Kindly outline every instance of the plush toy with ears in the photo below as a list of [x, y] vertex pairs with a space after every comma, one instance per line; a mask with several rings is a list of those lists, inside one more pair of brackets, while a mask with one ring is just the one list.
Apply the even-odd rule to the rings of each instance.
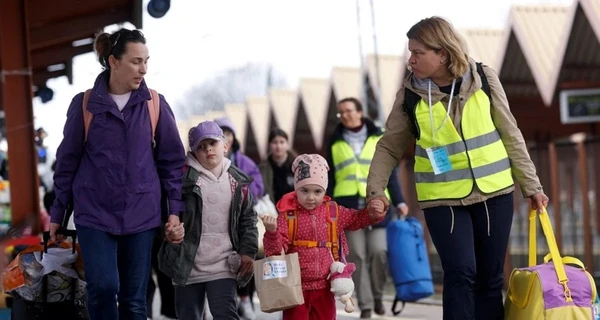
[[342, 262], [336, 261], [331, 265], [329, 277], [331, 285], [331, 291], [340, 302], [345, 305], [345, 310], [347, 313], [351, 313], [355, 311], [354, 303], [352, 299], [352, 295], [354, 291], [355, 286], [351, 276], [356, 269], [355, 263], [350, 263], [346, 264]]

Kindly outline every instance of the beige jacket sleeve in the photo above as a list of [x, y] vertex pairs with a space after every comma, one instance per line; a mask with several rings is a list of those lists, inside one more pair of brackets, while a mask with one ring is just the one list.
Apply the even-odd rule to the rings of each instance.
[[367, 182], [367, 198], [385, 196], [385, 192], [391, 172], [398, 164], [410, 140], [412, 134], [410, 128], [411, 124], [407, 114], [403, 111], [404, 87], [402, 87], [397, 93], [394, 104], [386, 122], [385, 131], [383, 135], [377, 144], [375, 153], [370, 166]]
[[484, 70], [490, 86], [491, 92], [491, 115], [497, 129], [508, 154], [511, 163], [512, 171], [520, 186], [523, 196], [527, 198], [535, 194], [543, 191], [540, 181], [536, 174], [536, 169], [530, 158], [524, 139], [515, 119], [510, 110], [506, 95], [496, 72], [490, 68], [484, 65]]

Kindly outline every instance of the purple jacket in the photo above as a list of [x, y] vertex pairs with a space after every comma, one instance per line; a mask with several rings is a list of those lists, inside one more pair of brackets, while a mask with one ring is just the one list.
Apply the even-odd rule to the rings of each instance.
[[57, 164], [54, 176], [54, 187], [56, 198], [51, 210], [51, 222], [62, 223], [66, 205], [73, 202], [76, 225], [93, 228], [112, 234], [120, 235], [142, 232], [159, 226], [161, 221], [161, 185], [168, 199], [169, 213], [176, 214], [184, 210], [184, 205], [181, 199], [181, 189], [185, 152], [179, 136], [174, 115], [164, 97], [160, 96], [160, 115], [155, 135], [156, 146], [154, 151], [151, 142], [151, 124], [146, 102], [150, 97], [150, 93], [144, 81], [134, 92], [121, 113], [109, 95], [107, 74], [103, 72], [98, 77], [91, 92], [87, 108], [94, 116], [89, 129], [87, 144], [84, 140], [84, 124], [82, 108], [83, 93], [76, 95], [70, 104], [64, 129], [64, 137], [57, 151]]
[[233, 153], [233, 165], [240, 169], [244, 173], [253, 179], [253, 181], [250, 185], [250, 190], [253, 196], [255, 201], [261, 198], [264, 194], [264, 186], [263, 182], [262, 175], [258, 167], [254, 162], [254, 161], [239, 151]]

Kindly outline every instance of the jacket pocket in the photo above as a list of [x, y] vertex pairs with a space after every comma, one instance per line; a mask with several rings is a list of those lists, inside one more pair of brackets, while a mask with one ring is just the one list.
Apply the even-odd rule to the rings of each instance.
[[80, 189], [103, 190], [101, 183], [104, 181], [102, 181], [105, 177], [97, 172], [99, 169], [89, 162], [89, 160], [84, 158], [80, 163], [80, 165], [73, 182], [73, 189]]
[[178, 274], [183, 262], [181, 258], [182, 258], [182, 244], [173, 244], [164, 240], [159, 250], [158, 259], [158, 265], [159, 269], [169, 277], [174, 278]]
[[156, 183], [160, 184], [157, 171], [155, 165], [151, 165], [146, 167], [137, 169], [137, 175], [132, 183], [134, 183], [133, 189], [135, 193], [145, 193], [152, 192], [153, 188]]
[[94, 151], [101, 152], [108, 150], [113, 150], [115, 147], [115, 139], [120, 136], [122, 136], [122, 129], [118, 127], [118, 123], [123, 120], [118, 119], [109, 112], [100, 112], [94, 115], [92, 121], [88, 130], [87, 143]]

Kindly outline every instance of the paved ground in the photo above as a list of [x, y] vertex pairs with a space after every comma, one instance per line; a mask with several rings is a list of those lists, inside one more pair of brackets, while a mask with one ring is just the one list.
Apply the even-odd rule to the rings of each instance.
[[[384, 319], [407, 320], [438, 320], [442, 318], [441, 305], [416, 304], [407, 304], [403, 312], [399, 316], [394, 317], [390, 310], [391, 308], [391, 302], [386, 302], [386, 315], [382, 316], [373, 315], [373, 319]], [[357, 311], [351, 314], [345, 312], [342, 305], [338, 305], [338, 315], [337, 319], [342, 320], [359, 319], [360, 313]], [[277, 320], [281, 319], [281, 314], [257, 314], [257, 320]]]
[[[430, 305], [415, 303], [407, 304], [404, 311], [399, 315], [395, 317], [390, 311], [391, 303], [386, 303], [387, 314], [383, 316], [374, 315], [373, 319], [417, 320], [439, 320], [442, 316], [441, 306], [435, 305]], [[342, 320], [359, 319], [360, 313], [356, 312], [349, 314], [344, 311], [342, 306], [339, 306], [337, 319]], [[257, 312], [257, 320], [281, 320], [281, 313], [268, 314]], [[260, 309], [257, 303], [256, 310]]]
[[[442, 318], [441, 300], [440, 296], [437, 295], [431, 298], [423, 300], [422, 303], [411, 303], [407, 304], [403, 312], [398, 316], [394, 317], [391, 311], [392, 302], [390, 296], [387, 296], [384, 302], [386, 309], [386, 315], [382, 316], [373, 315], [373, 319], [384, 319], [407, 320], [438, 320]], [[256, 303], [255, 310], [257, 310], [257, 320], [277, 320], [281, 319], [281, 313], [267, 314], [259, 312], [260, 308], [259, 303]], [[343, 307], [340, 303], [338, 306], [338, 315], [337, 319], [342, 320], [359, 319], [360, 313], [357, 311], [351, 314], [346, 313], [343, 309]], [[160, 311], [160, 303], [159, 292], [157, 292], [154, 300], [153, 309], [154, 314], [158, 315]]]

